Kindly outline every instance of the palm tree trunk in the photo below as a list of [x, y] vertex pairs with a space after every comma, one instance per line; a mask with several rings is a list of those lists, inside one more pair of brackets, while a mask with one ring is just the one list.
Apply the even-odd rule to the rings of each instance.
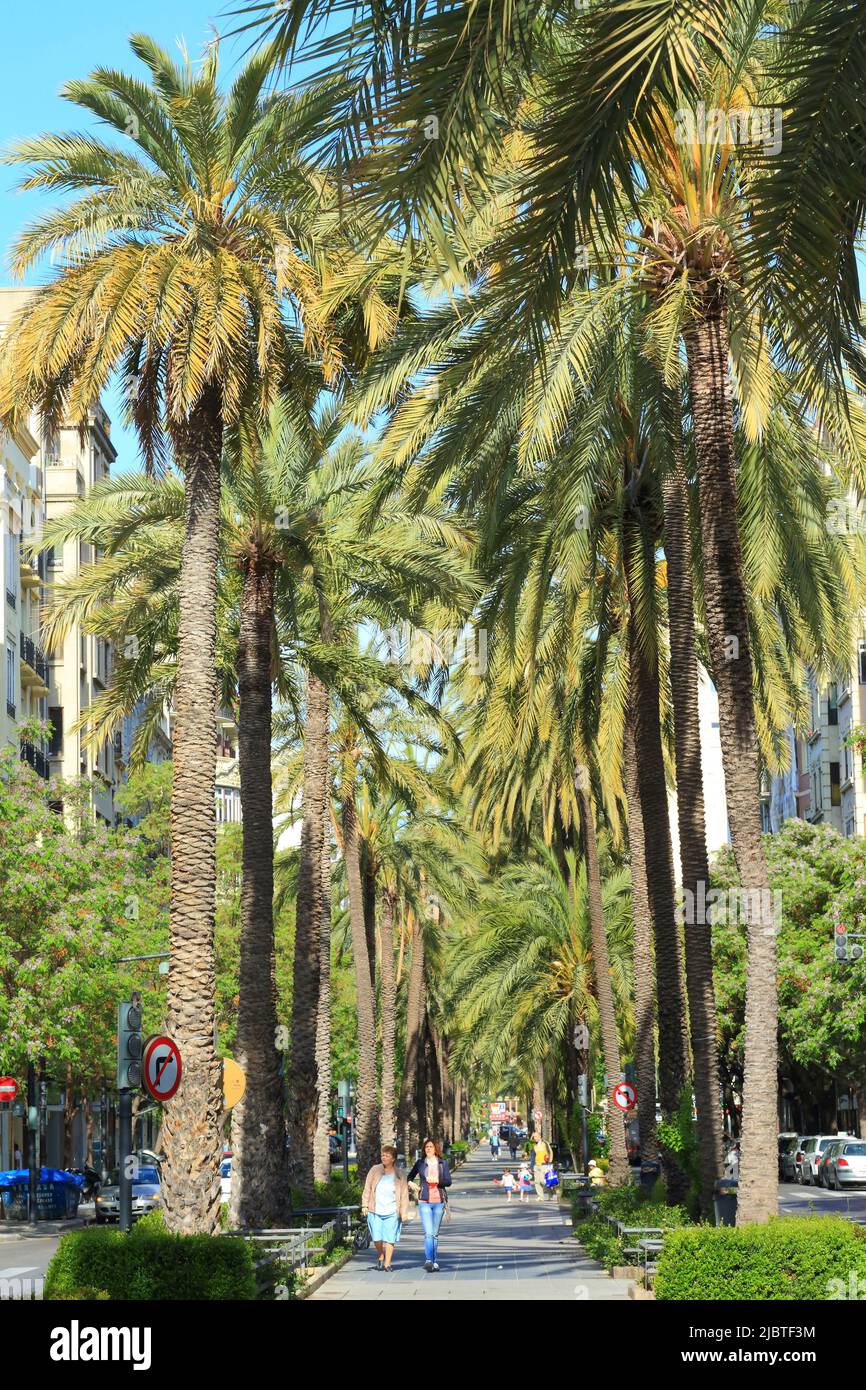
[[374, 992], [376, 983], [376, 920], [377, 874], [375, 863], [367, 851], [363, 856], [363, 872], [362, 876], [364, 920], [367, 943], [367, 952], [370, 969], [371, 982]]
[[[662, 1112], [666, 1119], [675, 1119], [689, 1076], [685, 997], [681, 949], [678, 929], [666, 782], [659, 710], [660, 693], [657, 654], [646, 650], [640, 635], [635, 568], [641, 537], [636, 528], [626, 525], [623, 548], [629, 607], [628, 630], [629, 666], [629, 721], [633, 741], [634, 775], [629, 774], [636, 818], [643, 835], [646, 891], [653, 931], [658, 1021], [659, 1089]], [[662, 1152], [668, 1202], [680, 1203], [687, 1196], [688, 1180], [670, 1149]], [[645, 556], [645, 562], [650, 564], [653, 556]]]
[[377, 1085], [376, 1066], [375, 1001], [372, 984], [365, 926], [359, 839], [356, 808], [351, 786], [347, 784], [343, 787], [342, 816], [345, 860], [349, 893], [349, 909], [354, 965], [358, 1027], [358, 1079], [355, 1099], [356, 1139], [359, 1174], [365, 1174], [378, 1159], [379, 1131], [376, 1098]]
[[723, 1169], [723, 1127], [710, 924], [695, 909], [700, 899], [700, 884], [706, 894], [709, 888], [700, 733], [698, 672], [694, 635], [694, 602], [689, 546], [686, 481], [679, 439], [680, 424], [678, 402], [672, 413], [675, 444], [674, 465], [663, 481], [663, 490], [672, 702], [673, 707], [678, 821], [684, 902], [694, 910], [684, 912], [684, 944], [699, 1148], [701, 1212], [707, 1218], [712, 1213], [714, 1184]]
[[214, 1233], [219, 1223], [222, 1098], [220, 1062], [215, 1049], [215, 955], [216, 829], [215, 788], [218, 685], [215, 660], [217, 583], [220, 514], [221, 400], [218, 388], [208, 387], [175, 443], [185, 470], [185, 525], [179, 586], [179, 617], [171, 810], [172, 843], [170, 913], [171, 954], [167, 1006], [168, 1031], [178, 1044], [184, 1068], [180, 1088], [167, 1106], [163, 1133], [166, 1159], [161, 1193], [168, 1229], [181, 1234]]
[[399, 1126], [404, 1156], [408, 1161], [414, 1151], [413, 1138], [422, 1139], [423, 1135], [413, 1135], [411, 1125], [416, 1118], [413, 1113], [419, 1088], [419, 1075], [422, 1065], [423, 1028], [425, 1012], [425, 970], [423, 929], [421, 919], [416, 917], [413, 922], [411, 963], [408, 984], [405, 1056], [399, 1103]]
[[314, 1142], [314, 1176], [317, 1183], [329, 1182], [331, 1174], [329, 1138], [331, 1113], [331, 851], [329, 831], [330, 819], [330, 796], [327, 796], [323, 825], [321, 873], [321, 925], [319, 963], [319, 992], [315, 1047], [318, 1101], [316, 1130]]
[[616, 1026], [616, 1019], [598, 861], [594, 813], [588, 787], [589, 777], [587, 768], [579, 768], [576, 775], [576, 787], [583, 847], [587, 873], [587, 889], [599, 1014], [602, 1037], [605, 1069], [608, 1079], [608, 1126], [611, 1181], [613, 1185], [624, 1183], [629, 1175], [624, 1126], [613, 1103], [611, 1092], [620, 1080], [621, 1065]]
[[288, 1221], [290, 1198], [280, 1060], [277, 1041], [273, 899], [273, 805], [271, 772], [272, 684], [271, 669], [275, 579], [273, 565], [254, 556], [245, 562], [238, 653], [239, 699], [239, 761], [242, 817], [242, 856], [241, 927], [236, 1059], [247, 1077], [244, 1095], [232, 1112], [232, 1176], [229, 1220], [232, 1227], [278, 1227]]
[[392, 889], [386, 887], [382, 894], [381, 929], [380, 994], [382, 1049], [381, 1131], [383, 1143], [394, 1144], [396, 1137], [395, 1098], [396, 1072], [395, 1039], [396, 1035], [396, 987], [393, 932], [396, 896]]
[[628, 829], [633, 927], [633, 955], [635, 1010], [635, 1054], [637, 1081], [637, 1107], [641, 1157], [648, 1160], [655, 1159], [658, 1153], [656, 1134], [655, 979], [652, 925], [646, 875], [643, 819], [641, 815], [632, 719], [629, 711], [624, 728], [623, 765], [628, 817]]
[[323, 917], [329, 909], [324, 900], [322, 865], [330, 783], [329, 756], [329, 690], [313, 671], [308, 672], [303, 775], [303, 818], [296, 906], [291, 1031], [291, 1075], [289, 1117], [293, 1179], [306, 1202], [314, 1197], [314, 1146], [318, 1112], [317, 1026], [319, 1010], [321, 937]]
[[778, 1104], [778, 1006], [776, 964], [776, 926], [762, 841], [759, 808], [759, 769], [747, 603], [737, 520], [737, 502], [726, 295], [721, 287], [713, 286], [702, 296], [701, 315], [685, 333], [699, 481], [707, 631], [719, 704], [721, 743], [729, 825], [745, 908], [748, 942], [745, 1022], [742, 1142], [737, 1223], [765, 1220], [778, 1212], [777, 1108]]

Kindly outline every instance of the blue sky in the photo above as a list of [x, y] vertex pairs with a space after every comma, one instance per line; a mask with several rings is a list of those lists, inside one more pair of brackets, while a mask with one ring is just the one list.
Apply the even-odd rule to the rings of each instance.
[[[83, 112], [57, 95], [65, 80], [86, 76], [95, 66], [111, 66], [144, 73], [127, 44], [130, 33], [145, 31], [174, 52], [177, 38], [184, 37], [193, 57], [213, 35], [214, 28], [227, 33], [237, 22], [226, 15], [237, 0], [125, 0], [121, 5], [112, 0], [42, 0], [36, 5], [20, 0], [5, 0], [0, 51], [0, 148], [5, 149], [17, 139], [49, 130], [83, 129], [97, 125]], [[38, 213], [40, 196], [14, 192], [18, 171], [0, 165], [0, 284], [14, 283], [8, 267], [9, 250], [20, 229]], [[121, 426], [119, 405], [111, 391], [104, 400], [113, 422], [112, 434], [119, 452], [118, 467], [135, 467], [137, 454], [134, 437]], [[223, 70], [227, 77], [245, 45], [237, 38], [223, 46]]]

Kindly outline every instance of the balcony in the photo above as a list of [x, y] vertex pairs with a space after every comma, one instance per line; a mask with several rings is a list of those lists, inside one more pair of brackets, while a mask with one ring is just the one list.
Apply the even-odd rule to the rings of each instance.
[[49, 766], [47, 754], [38, 746], [28, 742], [22, 742], [20, 749], [21, 760], [27, 762], [39, 776], [47, 781], [49, 777]]
[[30, 590], [37, 591], [45, 581], [45, 557], [43, 553], [31, 560], [27, 554], [27, 546], [32, 537], [26, 537], [22, 530], [19, 540], [19, 571], [22, 591], [26, 592]]
[[23, 686], [32, 688], [37, 697], [48, 696], [49, 669], [46, 656], [42, 648], [23, 632], [20, 635], [20, 654], [22, 666], [21, 677]]

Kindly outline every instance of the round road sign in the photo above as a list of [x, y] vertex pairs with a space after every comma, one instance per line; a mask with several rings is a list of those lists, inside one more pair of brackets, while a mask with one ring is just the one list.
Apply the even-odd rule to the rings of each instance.
[[158, 1035], [149, 1039], [145, 1045], [143, 1074], [144, 1084], [150, 1095], [158, 1101], [167, 1101], [174, 1095], [180, 1084], [182, 1073], [181, 1057], [176, 1043], [168, 1036]]
[[636, 1101], [636, 1092], [634, 1086], [626, 1082], [621, 1082], [614, 1089], [612, 1094], [614, 1102], [620, 1109], [627, 1112], [634, 1108]]
[[0, 1102], [12, 1102], [18, 1092], [18, 1086], [13, 1077], [3, 1076], [0, 1079]]

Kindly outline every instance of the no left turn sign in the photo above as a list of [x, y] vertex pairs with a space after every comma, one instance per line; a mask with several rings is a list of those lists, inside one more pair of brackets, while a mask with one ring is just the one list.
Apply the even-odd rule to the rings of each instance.
[[180, 1084], [182, 1073], [182, 1066], [180, 1053], [176, 1043], [168, 1036], [158, 1035], [149, 1039], [145, 1045], [143, 1075], [145, 1088], [154, 1099], [164, 1102], [170, 1099], [176, 1092]]
[[615, 1104], [622, 1110], [627, 1112], [634, 1108], [636, 1101], [636, 1092], [634, 1086], [626, 1082], [621, 1082], [613, 1090], [613, 1099]]

